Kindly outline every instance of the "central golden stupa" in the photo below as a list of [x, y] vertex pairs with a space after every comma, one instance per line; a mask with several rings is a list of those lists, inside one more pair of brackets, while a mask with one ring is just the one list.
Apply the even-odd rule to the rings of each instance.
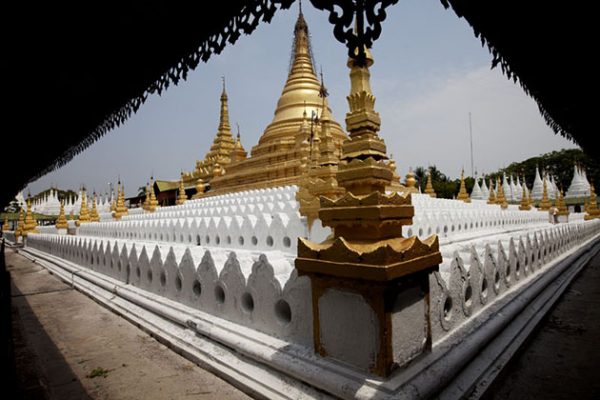
[[[321, 115], [324, 106], [331, 115], [326, 98], [320, 96], [321, 84], [316, 76], [311, 55], [308, 27], [301, 11], [294, 27], [293, 60], [288, 77], [275, 111], [273, 120], [266, 128], [257, 145], [252, 148], [250, 157], [243, 159], [233, 160], [227, 165], [217, 169], [210, 181], [210, 189], [203, 196], [216, 195], [236, 191], [295, 184], [299, 184], [309, 161], [311, 149], [311, 140], [318, 136], [320, 128], [315, 124], [312, 133], [306, 116]], [[329, 130], [338, 158], [342, 143], [347, 137], [338, 122], [330, 116]]]

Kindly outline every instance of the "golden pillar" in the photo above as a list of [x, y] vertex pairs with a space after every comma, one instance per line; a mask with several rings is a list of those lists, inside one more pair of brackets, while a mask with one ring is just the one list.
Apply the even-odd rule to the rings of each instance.
[[[353, 59], [349, 60], [351, 91], [348, 99], [350, 111], [345, 118], [350, 137], [342, 146], [342, 159], [338, 167], [337, 182], [347, 193], [335, 200], [321, 196], [319, 216], [325, 226], [333, 227], [334, 235], [322, 243], [314, 243], [299, 237], [296, 265], [300, 275], [307, 275], [311, 278], [315, 351], [322, 356], [330, 357], [382, 376], [388, 376], [396, 364], [402, 366], [431, 345], [427, 302], [429, 287], [428, 274], [437, 269], [442, 259], [439, 251], [438, 238], [434, 235], [422, 242], [417, 237], [405, 238], [401, 236], [401, 226], [411, 224], [414, 213], [410, 194], [385, 194], [385, 188], [390, 185], [393, 174], [387, 161], [385, 144], [379, 136], [380, 116], [374, 109], [375, 99], [370, 88], [368, 67], [374, 62], [368, 53], [367, 65], [358, 65]], [[411, 312], [407, 314], [406, 304], [410, 304]]]

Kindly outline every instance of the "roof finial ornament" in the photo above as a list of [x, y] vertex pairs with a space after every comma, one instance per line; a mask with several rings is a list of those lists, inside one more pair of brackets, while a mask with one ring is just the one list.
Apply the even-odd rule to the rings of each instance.
[[226, 86], [225, 75], [223, 75], [221, 76], [222, 82], [222, 92], [225, 93], [226, 91]]
[[299, 0], [299, 14], [302, 15], [302, 0]]

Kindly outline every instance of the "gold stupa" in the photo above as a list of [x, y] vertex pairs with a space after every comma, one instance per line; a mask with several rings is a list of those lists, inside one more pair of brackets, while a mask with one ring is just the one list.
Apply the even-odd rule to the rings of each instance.
[[462, 201], [466, 203], [470, 203], [472, 201], [471, 200], [467, 192], [464, 177], [464, 169], [461, 170], [460, 187], [459, 192], [457, 198], [457, 199]]
[[597, 204], [597, 196], [595, 192], [595, 188], [593, 183], [590, 188], [590, 196], [585, 208], [586, 212], [584, 219], [589, 220], [593, 219], [600, 218], [600, 211]]
[[545, 177], [543, 180], [543, 193], [541, 201], [540, 201], [538, 209], [541, 211], [547, 211], [551, 208], [551, 204], [548, 197], [547, 184], [547, 180]]
[[222, 168], [228, 166], [233, 160], [238, 161], [245, 159], [245, 151], [241, 145], [239, 134], [237, 140], [234, 139], [231, 130], [229, 119], [228, 98], [225, 85], [225, 81], [223, 78], [223, 87], [220, 99], [221, 104], [220, 109], [220, 118], [217, 133], [209, 151], [205, 156], [203, 160], [197, 160], [195, 170], [190, 173], [184, 173], [182, 176], [185, 186], [192, 186], [196, 183], [198, 179], [203, 179], [204, 182], [209, 182], [213, 177], [218, 166]]
[[436, 193], [433, 187], [432, 182], [431, 169], [428, 174], [427, 179], [425, 190], [425, 194], [428, 194], [430, 197], [435, 198], [437, 197]]
[[[210, 183], [211, 190], [204, 195], [216, 195], [236, 191], [295, 184], [300, 184], [306, 165], [305, 147], [301, 144], [306, 141], [298, 134], [302, 133], [303, 115], [306, 110], [309, 117], [322, 114], [323, 97], [319, 96], [321, 87], [316, 75], [311, 57], [308, 28], [302, 12], [300, 12], [294, 30], [292, 62], [288, 77], [277, 105], [272, 122], [266, 128], [257, 145], [253, 147], [249, 158], [226, 165], [220, 164], [225, 173], [213, 177]], [[341, 145], [346, 136], [338, 122], [329, 116], [329, 130], [336, 157], [339, 157]], [[327, 114], [332, 114], [327, 105]], [[309, 135], [310, 131], [303, 134]]]
[[59, 216], [55, 224], [56, 229], [68, 229], [68, 225], [67, 220], [65, 215], [64, 204], [64, 200], [61, 200], [60, 205], [60, 209]]

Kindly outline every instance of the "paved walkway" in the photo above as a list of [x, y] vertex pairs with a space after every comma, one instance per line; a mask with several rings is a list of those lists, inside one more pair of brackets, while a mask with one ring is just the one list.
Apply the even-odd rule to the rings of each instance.
[[550, 400], [575, 399], [580, 400], [589, 399], [600, 400], [600, 253], [590, 262], [573, 282], [548, 316], [544, 319], [536, 332], [506, 368], [501, 377], [495, 381], [483, 398], [489, 400], [502, 400], [539, 399]]
[[12, 279], [12, 311], [18, 393], [15, 398], [30, 399], [187, 399], [249, 399], [246, 395], [226, 382], [183, 358], [131, 324], [64, 283], [36, 264], [7, 248], [6, 253], [6, 263]]

